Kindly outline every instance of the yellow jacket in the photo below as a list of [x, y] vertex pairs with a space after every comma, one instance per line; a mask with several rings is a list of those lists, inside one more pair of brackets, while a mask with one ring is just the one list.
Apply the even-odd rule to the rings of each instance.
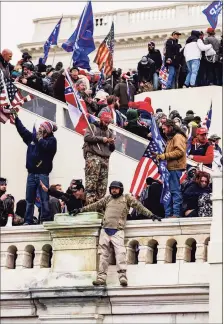
[[168, 170], [179, 170], [186, 169], [186, 158], [187, 140], [184, 136], [178, 133], [173, 137], [174, 138], [168, 139], [166, 148], [165, 153], [165, 158], [167, 161], [167, 166]]

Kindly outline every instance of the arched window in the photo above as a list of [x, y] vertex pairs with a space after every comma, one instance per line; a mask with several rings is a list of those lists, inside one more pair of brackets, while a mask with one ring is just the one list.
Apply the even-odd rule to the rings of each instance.
[[23, 267], [26, 268], [33, 268], [34, 263], [35, 251], [34, 247], [32, 245], [28, 245], [27, 247], [26, 245], [24, 252]]
[[177, 243], [175, 239], [169, 239], [166, 244], [166, 248], [165, 261], [167, 263], [176, 263], [177, 246]]
[[196, 258], [195, 259], [196, 251], [196, 243], [195, 239], [191, 238], [189, 238], [185, 243], [185, 250], [184, 261], [187, 262], [195, 262]]
[[148, 247], [146, 257], [146, 264], [157, 264], [158, 245], [158, 242], [155, 240], [153, 239], [148, 242]]
[[51, 268], [51, 262], [53, 253], [52, 252], [52, 246], [48, 244], [45, 244], [42, 248], [42, 252], [41, 256], [40, 267], [43, 268]]
[[130, 242], [127, 251], [128, 249], [127, 262], [129, 264], [138, 264], [139, 245], [139, 242], [135, 240], [134, 240]]
[[17, 251], [17, 247], [13, 245], [11, 246], [7, 249], [6, 266], [6, 268], [11, 269], [15, 269], [16, 267]]
[[206, 238], [206, 239], [204, 243], [204, 261], [207, 262], [208, 260], [208, 248], [210, 240], [210, 237]]

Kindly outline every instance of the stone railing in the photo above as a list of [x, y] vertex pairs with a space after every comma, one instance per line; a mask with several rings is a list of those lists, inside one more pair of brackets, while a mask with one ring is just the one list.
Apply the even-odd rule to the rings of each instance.
[[[97, 267], [97, 253], [99, 230], [101, 221], [95, 218], [97, 213], [87, 213], [79, 216], [79, 219], [68, 216], [56, 216], [54, 222], [48, 222], [43, 225], [35, 226], [25, 226], [6, 228], [2, 228], [1, 239], [1, 267], [5, 269], [52, 268], [56, 271], [96, 271]], [[207, 250], [210, 238], [210, 227], [212, 218], [189, 218], [185, 219], [164, 219], [161, 223], [148, 220], [128, 221], [125, 233], [125, 244], [127, 251], [127, 264], [132, 265], [179, 263], [193, 262], [200, 263], [207, 262]], [[110, 261], [111, 266], [116, 264], [112, 250]], [[87, 220], [90, 216], [93, 216], [93, 220]]]

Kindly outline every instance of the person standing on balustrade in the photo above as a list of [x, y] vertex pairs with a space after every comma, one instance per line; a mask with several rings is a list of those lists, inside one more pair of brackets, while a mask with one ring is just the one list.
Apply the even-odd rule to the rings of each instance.
[[25, 128], [20, 119], [16, 115], [15, 120], [15, 125], [18, 132], [27, 146], [26, 166], [28, 173], [26, 188], [26, 200], [27, 204], [26, 208], [25, 221], [24, 225], [32, 225], [33, 223], [34, 206], [35, 202], [37, 189], [39, 189], [41, 204], [41, 217], [40, 222], [52, 220], [50, 218], [49, 201], [49, 197], [48, 193], [44, 192], [41, 187], [40, 180], [45, 186], [49, 187], [49, 174], [52, 170], [53, 166], [53, 160], [57, 150], [57, 141], [53, 134], [57, 129], [57, 125], [49, 121], [46, 121], [41, 124], [37, 133], [35, 132], [32, 133]]
[[88, 204], [92, 203], [104, 197], [106, 193], [108, 179], [109, 159], [111, 154], [115, 149], [115, 139], [112, 132], [108, 127], [112, 120], [111, 114], [107, 112], [103, 112], [100, 116], [100, 122], [95, 122], [89, 125], [89, 126], [86, 130], [84, 137], [84, 141], [83, 152], [85, 160], [85, 180], [86, 196], [86, 200]]

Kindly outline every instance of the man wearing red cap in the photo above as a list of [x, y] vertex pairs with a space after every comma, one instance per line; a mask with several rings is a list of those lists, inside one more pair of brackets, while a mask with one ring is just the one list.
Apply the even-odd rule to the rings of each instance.
[[34, 207], [36, 196], [37, 190], [39, 189], [41, 204], [41, 222], [50, 220], [49, 199], [48, 193], [44, 192], [41, 187], [40, 181], [47, 187], [49, 187], [49, 174], [52, 170], [53, 166], [53, 160], [57, 150], [57, 141], [53, 134], [57, 129], [57, 125], [49, 121], [46, 121], [41, 124], [36, 135], [36, 130], [32, 133], [25, 128], [20, 119], [17, 116], [15, 119], [15, 125], [19, 134], [27, 146], [26, 166], [28, 173], [27, 183], [26, 188], [26, 206], [25, 221], [24, 225], [33, 225], [33, 219]]
[[196, 134], [196, 138], [192, 141], [191, 148], [188, 158], [191, 159], [196, 162], [201, 163], [210, 168], [212, 168], [212, 165], [214, 157], [214, 151], [213, 146], [209, 144], [207, 137], [207, 129], [203, 128], [197, 128]]
[[214, 62], [212, 58], [208, 56], [206, 63], [206, 67], [207, 83], [209, 85], [221, 85], [220, 82], [219, 74], [220, 76], [219, 69], [219, 54], [220, 42], [215, 36], [215, 29], [212, 28], [208, 28], [207, 31], [208, 36], [205, 38], [204, 43], [206, 44], [210, 44], [213, 46], [212, 47], [216, 53]]
[[115, 149], [115, 139], [113, 138], [113, 134], [111, 130], [109, 130], [108, 126], [112, 121], [111, 114], [107, 112], [103, 112], [100, 116], [100, 122], [96, 122], [90, 125], [86, 130], [84, 137], [84, 142], [83, 150], [85, 161], [85, 178], [86, 198], [87, 204], [92, 203], [104, 197], [106, 193], [108, 180], [109, 159], [111, 154]]

